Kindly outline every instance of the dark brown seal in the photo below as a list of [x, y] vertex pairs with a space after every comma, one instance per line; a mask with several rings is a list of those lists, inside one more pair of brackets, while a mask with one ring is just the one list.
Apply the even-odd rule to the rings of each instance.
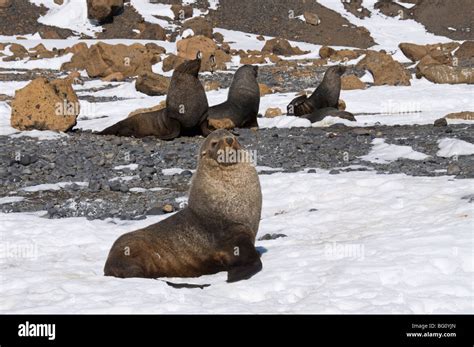
[[259, 180], [255, 168], [249, 160], [231, 160], [232, 156], [225, 156], [224, 153], [247, 153], [238, 142], [234, 135], [225, 130], [217, 130], [209, 135], [202, 145], [199, 154], [198, 165], [191, 184], [188, 206], [165, 220], [142, 229], [122, 235], [111, 248], [104, 270], [105, 275], [124, 278], [131, 277], [157, 278], [162, 277], [194, 277], [224, 271], [228, 272], [228, 283], [249, 278], [260, 270], [262, 266], [259, 253], [255, 249], [254, 243], [260, 220], [262, 199]]
[[260, 94], [259, 87], [257, 82], [258, 66], [247, 65], [243, 65], [235, 72], [229, 91], [227, 101], [209, 108], [208, 117], [209, 126], [211, 129], [216, 128], [245, 128], [258, 127], [257, 117], [260, 101]]
[[203, 87], [198, 78], [198, 74], [201, 64], [201, 60], [198, 56], [195, 60], [187, 61], [178, 66], [173, 73], [166, 99], [166, 108], [159, 111], [140, 114], [127, 118], [103, 130], [98, 134], [105, 135], [130, 136], [136, 137], [155, 136], [164, 140], [169, 140], [182, 135], [198, 134], [202, 133], [206, 136], [209, 132], [207, 129], [207, 121], [208, 101]]
[[329, 107], [338, 109], [337, 108], [341, 87], [341, 77], [347, 68], [340, 66], [333, 66], [327, 69], [321, 83], [308, 99], [305, 95], [297, 97], [290, 102], [287, 107], [287, 115], [300, 117], [311, 113], [316, 110]]

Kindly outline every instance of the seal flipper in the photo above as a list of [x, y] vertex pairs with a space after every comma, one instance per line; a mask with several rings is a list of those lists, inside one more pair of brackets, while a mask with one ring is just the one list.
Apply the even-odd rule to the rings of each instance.
[[253, 242], [247, 234], [240, 234], [236, 240], [232, 248], [231, 258], [231, 262], [229, 265], [227, 281], [229, 283], [248, 279], [257, 273], [262, 270], [263, 266], [259, 254], [256, 249]]
[[337, 117], [351, 121], [357, 121], [352, 113], [346, 111], [342, 111], [332, 107], [327, 107], [320, 109], [316, 110], [309, 114], [303, 116], [301, 117], [310, 120], [312, 124], [313, 123], [323, 120], [324, 118], [328, 116]]
[[313, 108], [310, 104], [309, 100], [306, 95], [301, 95], [301, 96], [294, 98], [287, 106], [287, 115], [290, 116], [302, 116], [305, 114], [313, 112]]

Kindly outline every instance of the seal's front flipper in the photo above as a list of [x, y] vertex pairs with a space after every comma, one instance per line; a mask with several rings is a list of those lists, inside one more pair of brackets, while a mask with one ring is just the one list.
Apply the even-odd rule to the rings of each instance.
[[236, 282], [236, 281], [248, 279], [264, 268], [260, 259], [260, 255], [255, 248], [254, 244], [247, 235], [241, 235], [236, 241], [233, 246], [232, 253], [232, 261], [229, 266], [227, 282]]
[[248, 279], [257, 273], [262, 270], [263, 266], [260, 259], [256, 259], [253, 263], [235, 267], [231, 268], [228, 272], [227, 282], [230, 283]]

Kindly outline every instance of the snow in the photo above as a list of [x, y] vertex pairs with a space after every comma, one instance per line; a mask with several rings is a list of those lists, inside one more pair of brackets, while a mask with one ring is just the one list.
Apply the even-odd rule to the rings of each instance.
[[[35, 59], [26, 59], [9, 62], [0, 60], [0, 68], [17, 69], [38, 69], [55, 70], [59, 70], [62, 64], [70, 61], [73, 55], [74, 54], [70, 53], [62, 56], [53, 58]], [[21, 40], [22, 42], [25, 40]]]
[[472, 281], [473, 271], [472, 232], [473, 208], [463, 197], [474, 192], [473, 180], [459, 180], [448, 177], [412, 177], [401, 174], [379, 175], [372, 172], [351, 172], [332, 175], [321, 169], [316, 173], [277, 173], [260, 176], [263, 194], [263, 211], [258, 237], [268, 233], [284, 233], [289, 237], [266, 241], [257, 241], [256, 245], [262, 252], [263, 270], [249, 280], [228, 284], [224, 273], [193, 279], [169, 279], [175, 282], [211, 283], [206, 289], [175, 289], [158, 280], [142, 279], [120, 279], [103, 276], [103, 267], [111, 245], [122, 234], [157, 222], [168, 216], [151, 216], [141, 221], [107, 220], [88, 220], [84, 218], [42, 219], [44, 212], [0, 214], [1, 237], [0, 254], [2, 273], [0, 288], [0, 312], [5, 313], [295, 313], [472, 313]]
[[[409, 42], [416, 43], [421, 45], [453, 41], [449, 38], [428, 33], [423, 25], [411, 19], [402, 20], [398, 17], [394, 18], [384, 15], [378, 10], [373, 7], [378, 0], [364, 0], [362, 6], [366, 7], [372, 13], [370, 17], [360, 19], [344, 9], [343, 5], [341, 1], [327, 0], [318, 0], [318, 3], [340, 14], [350, 22], [355, 25], [365, 27], [370, 33], [377, 45], [370, 48], [372, 49], [379, 50], [383, 49], [394, 53], [393, 58], [401, 62], [411, 62], [404, 55], [398, 47], [398, 44], [402, 42]], [[402, 6], [408, 7], [407, 3]]]
[[158, 24], [164, 28], [172, 29], [176, 28], [176, 25], [170, 23], [166, 20], [161, 19], [154, 17], [157, 16], [168, 17], [170, 20], [174, 18], [174, 14], [171, 9], [171, 5], [152, 2], [149, 0], [131, 0], [130, 3], [136, 10], [144, 19], [146, 21], [151, 23]]
[[51, 191], [59, 191], [57, 190], [63, 189], [71, 185], [75, 184], [81, 187], [86, 187], [88, 184], [88, 182], [72, 182], [68, 181], [70, 182], [62, 182], [54, 183], [42, 184], [31, 186], [25, 187], [20, 189], [21, 191], [30, 192]]
[[[166, 169], [162, 169], [162, 174], [165, 175], [169, 176], [172, 175], [176, 175], [180, 174], [184, 171], [186, 171], [186, 169], [176, 168], [170, 168]], [[190, 170], [189, 171], [193, 172], [196, 170]]]
[[125, 175], [127, 176], [122, 176], [116, 177], [109, 179], [110, 182], [115, 181], [130, 181], [136, 179], [140, 178], [139, 177], [138, 175]]
[[474, 155], [474, 144], [462, 140], [450, 138], [445, 138], [438, 141], [439, 151], [437, 152], [437, 156], [444, 157], [451, 157], [463, 155]]
[[44, 131], [36, 130], [24, 131], [18, 132], [18, 130], [14, 129], [17, 133], [9, 135], [13, 138], [28, 137], [29, 137], [38, 139], [39, 141], [48, 140], [56, 140], [62, 138], [68, 137], [69, 135], [65, 133], [48, 130], [42, 130]]
[[23, 201], [26, 198], [19, 196], [11, 196], [9, 197], [0, 197], [0, 205], [3, 204], [5, 204], [19, 202]]
[[52, 0], [31, 0], [29, 1], [38, 4], [43, 4], [50, 9], [45, 16], [39, 17], [38, 22], [43, 24], [72, 30], [78, 34], [85, 34], [93, 37], [97, 32], [101, 32], [102, 30], [101, 26], [96, 26], [91, 23], [87, 17], [87, 5], [86, 1], [68, 0], [64, 0], [64, 4], [60, 5], [55, 4]]
[[114, 170], [134, 170], [138, 169], [138, 164], [130, 164], [126, 165], [122, 165], [116, 166], [115, 165]]
[[405, 146], [390, 144], [385, 143], [385, 139], [380, 138], [376, 138], [371, 141], [373, 146], [370, 152], [366, 155], [359, 158], [363, 160], [378, 163], [389, 163], [395, 161], [400, 158], [415, 160], [423, 160], [428, 158], [429, 156], [423, 153], [415, 151], [411, 146]]

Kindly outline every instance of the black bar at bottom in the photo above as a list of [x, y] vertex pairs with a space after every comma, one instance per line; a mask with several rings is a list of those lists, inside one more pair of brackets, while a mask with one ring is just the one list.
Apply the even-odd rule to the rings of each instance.
[[235, 316], [223, 315], [44, 315], [1, 315], [0, 320], [0, 347], [29, 345], [42, 346], [46, 345], [63, 346], [82, 344], [93, 345], [100, 343], [135, 346], [146, 344], [157, 346], [170, 343], [179, 345], [185, 342], [196, 344], [218, 343], [247, 344], [248, 338], [268, 345], [272, 340], [281, 344], [291, 340], [293, 345], [305, 342], [320, 346], [336, 345], [341, 343], [384, 346], [415, 346], [428, 345], [451, 346], [473, 346], [473, 315], [239, 315]]

